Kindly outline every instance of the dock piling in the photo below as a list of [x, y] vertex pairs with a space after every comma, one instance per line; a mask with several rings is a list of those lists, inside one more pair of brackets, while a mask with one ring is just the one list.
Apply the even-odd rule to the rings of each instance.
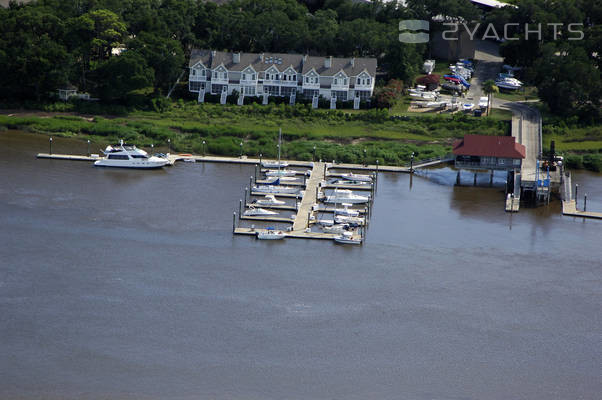
[[52, 145], [53, 139], [51, 136], [49, 139], [49, 154], [52, 155]]
[[89, 158], [91, 154], [90, 149], [90, 141], [88, 138], [87, 143], [87, 155]]
[[240, 219], [242, 212], [242, 199], [240, 199], [239, 202], [239, 219]]
[[250, 177], [250, 182], [249, 187], [252, 188], [253, 186], [253, 176]]
[[233, 223], [232, 227], [234, 233], [235, 232], [236, 224], [236, 212], [233, 212]]
[[575, 206], [577, 209], [578, 201], [578, 192], [579, 184], [576, 184], [575, 187]]
[[584, 197], [584, 210], [582, 211], [586, 212], [587, 210], [587, 194], [585, 194]]
[[245, 186], [244, 199], [244, 203], [246, 207], [247, 201], [247, 194], [249, 189], [246, 187]]
[[255, 172], [254, 170], [255, 181], [257, 181], [258, 168], [258, 164], [255, 164]]

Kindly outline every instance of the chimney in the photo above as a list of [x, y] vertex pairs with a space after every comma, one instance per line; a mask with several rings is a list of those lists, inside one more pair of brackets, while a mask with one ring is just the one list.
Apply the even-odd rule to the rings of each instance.
[[212, 50], [211, 53], [212, 58], [214, 58], [216, 55], [216, 51], [214, 50]]
[[260, 62], [263, 62], [264, 60], [264, 53], [261, 53], [259, 57], [260, 58]]
[[350, 61], [351, 66], [352, 68], [354, 67], [355, 59], [353, 56]]
[[238, 64], [240, 63], [240, 59], [241, 53], [239, 52], [235, 53], [233, 53], [233, 62], [234, 64]]
[[332, 56], [328, 56], [330, 57], [326, 57], [324, 63], [325, 68], [331, 68], [332, 66]]

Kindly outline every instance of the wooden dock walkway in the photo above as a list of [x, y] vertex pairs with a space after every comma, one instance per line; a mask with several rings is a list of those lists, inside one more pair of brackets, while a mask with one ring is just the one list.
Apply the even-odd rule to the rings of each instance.
[[[286, 238], [305, 239], [332, 240], [339, 235], [330, 233], [316, 232], [306, 232], [305, 230], [299, 231], [289, 231], [283, 230]], [[234, 234], [251, 235], [256, 236], [258, 232], [267, 232], [267, 229], [248, 228], [242, 227], [238, 227], [234, 229]]]
[[313, 206], [315, 202], [319, 182], [321, 182], [324, 177], [324, 164], [319, 162], [315, 162], [310, 176], [306, 182], [306, 188], [298, 210], [297, 217], [293, 225], [293, 231], [304, 231], [309, 225], [309, 221]]
[[577, 210], [575, 200], [570, 200], [566, 201], [562, 201], [562, 214], [568, 216], [577, 217], [595, 219], [602, 219], [602, 213], [598, 212], [581, 211]]
[[520, 197], [516, 197], [508, 195], [506, 199], [505, 207], [505, 211], [508, 212], [518, 212], [520, 207]]

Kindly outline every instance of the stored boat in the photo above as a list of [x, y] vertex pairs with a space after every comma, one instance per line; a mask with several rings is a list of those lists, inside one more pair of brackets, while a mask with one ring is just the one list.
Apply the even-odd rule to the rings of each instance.
[[168, 159], [154, 156], [149, 156], [147, 152], [137, 148], [133, 145], [124, 144], [122, 139], [118, 145], [109, 145], [103, 152], [106, 156], [94, 162], [94, 166], [105, 167], [134, 168], [137, 169], [155, 169], [163, 167], [169, 163]]

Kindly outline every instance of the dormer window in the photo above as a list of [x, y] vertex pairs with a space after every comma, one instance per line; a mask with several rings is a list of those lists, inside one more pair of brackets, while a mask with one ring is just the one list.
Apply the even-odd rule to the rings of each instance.
[[201, 72], [201, 76], [205, 76], [205, 69], [202, 69]]

